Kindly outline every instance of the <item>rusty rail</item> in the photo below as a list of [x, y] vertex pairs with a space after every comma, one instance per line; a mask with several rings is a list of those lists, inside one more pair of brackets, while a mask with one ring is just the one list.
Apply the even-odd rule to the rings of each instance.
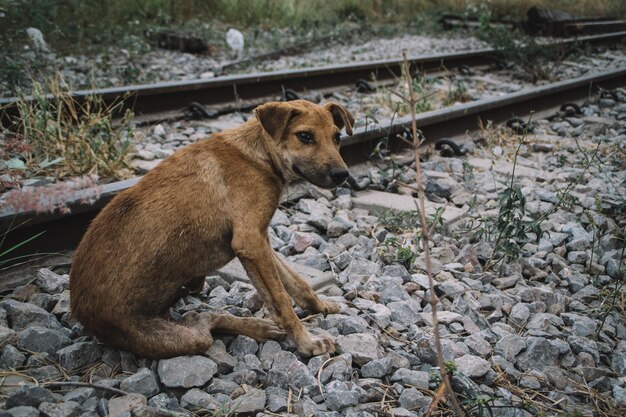
[[[495, 98], [490, 98], [442, 109], [419, 114], [417, 118], [418, 126], [426, 138], [428, 143], [444, 137], [456, 136], [477, 128], [479, 120], [501, 122], [512, 117], [526, 117], [531, 112], [546, 113], [557, 109], [563, 103], [583, 100], [600, 89], [611, 89], [626, 86], [626, 68], [615, 70], [555, 83]], [[5, 247], [10, 247], [38, 233], [46, 231], [41, 237], [20, 248], [20, 254], [31, 254], [41, 252], [51, 252], [75, 248], [89, 223], [103, 206], [115, 195], [136, 183], [138, 178], [104, 185], [99, 199], [93, 204], [82, 203], [79, 196], [69, 205], [71, 213], [36, 214], [31, 212], [13, 212], [6, 209], [0, 210], [0, 230], [5, 230], [12, 224], [21, 226], [9, 233], [5, 242]], [[353, 137], [343, 137], [341, 153], [348, 164], [355, 164], [366, 160], [379, 140], [388, 138], [391, 148], [396, 150], [407, 145], [395, 137], [406, 130], [410, 124], [409, 118], [402, 118], [389, 125], [371, 125], [356, 129]]]

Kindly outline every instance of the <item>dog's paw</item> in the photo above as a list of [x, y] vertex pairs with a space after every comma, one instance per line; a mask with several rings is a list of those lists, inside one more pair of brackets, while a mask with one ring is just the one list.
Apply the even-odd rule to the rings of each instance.
[[297, 348], [299, 353], [303, 356], [309, 357], [313, 356], [317, 356], [326, 353], [332, 354], [335, 353], [335, 343], [333, 338], [329, 336], [325, 335], [319, 336], [311, 336], [303, 343], [299, 344]]
[[263, 319], [257, 318], [259, 319], [247, 319], [252, 320], [250, 336], [260, 342], [264, 342], [270, 340], [282, 340], [286, 337], [286, 333], [271, 320]]
[[320, 305], [319, 312], [325, 315], [330, 314], [336, 314], [340, 313], [341, 309], [339, 305], [337, 303], [330, 301], [324, 301], [320, 300]]

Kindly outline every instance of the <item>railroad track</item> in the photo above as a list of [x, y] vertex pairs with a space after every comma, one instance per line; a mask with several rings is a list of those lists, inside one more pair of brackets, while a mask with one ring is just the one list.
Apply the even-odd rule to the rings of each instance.
[[[425, 139], [426, 144], [434, 142], [442, 138], [453, 138], [478, 128], [480, 120], [484, 121], [503, 122], [515, 117], [526, 119], [531, 112], [535, 113], [535, 118], [544, 117], [555, 112], [565, 103], [580, 102], [594, 94], [626, 86], [626, 67], [615, 70], [581, 77], [576, 79], [554, 83], [500, 97], [480, 100], [448, 108], [422, 113], [417, 116], [417, 124]], [[0, 230], [6, 230], [10, 227], [15, 228], [6, 237], [3, 247], [11, 247], [44, 231], [42, 235], [21, 247], [10, 255], [15, 256], [28, 254], [56, 252], [75, 248], [89, 223], [103, 206], [107, 204], [113, 196], [136, 183], [139, 177], [127, 180], [103, 185], [98, 199], [92, 204], [81, 202], [85, 195], [78, 193], [68, 205], [71, 211], [69, 214], [56, 213], [37, 214], [30, 212], [13, 212], [5, 208], [0, 211]], [[356, 129], [353, 136], [342, 138], [341, 154], [350, 166], [367, 160], [379, 140], [387, 138], [391, 149], [398, 150], [407, 146], [405, 141], [397, 137], [401, 134], [407, 134], [411, 119], [407, 117], [398, 119], [389, 125], [370, 125]], [[0, 275], [0, 289], [3, 279]]]
[[[315, 90], [333, 89], [342, 86], [356, 86], [359, 82], [375, 80], [381, 82], [400, 78], [402, 61], [398, 59], [390, 59], [367, 62], [265, 73], [258, 73], [218, 77], [210, 80], [179, 81], [148, 85], [143, 85], [75, 91], [72, 96], [78, 103], [82, 103], [86, 97], [96, 95], [102, 97], [105, 105], [109, 106], [122, 102], [118, 109], [121, 115], [128, 109], [145, 120], [160, 120], [179, 116], [191, 103], [196, 102], [206, 106], [220, 106], [236, 108], [246, 101], [266, 99], [270, 97], [284, 96], [286, 92], [300, 93]], [[423, 73], [494, 64], [497, 60], [495, 48], [487, 48], [475, 51], [427, 55], [409, 58], [411, 71]], [[618, 41], [626, 37], [626, 31], [553, 42], [565, 48], [572, 48], [581, 43], [588, 44], [608, 43]], [[3, 125], [7, 125], [18, 116], [17, 98], [0, 98], [0, 108], [4, 109], [1, 118]]]

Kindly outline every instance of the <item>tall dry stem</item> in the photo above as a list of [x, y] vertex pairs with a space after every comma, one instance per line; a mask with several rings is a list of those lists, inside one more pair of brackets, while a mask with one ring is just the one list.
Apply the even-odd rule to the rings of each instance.
[[[404, 75], [408, 88], [410, 108], [412, 120], [412, 126], [413, 146], [415, 154], [416, 176], [416, 180], [418, 193], [420, 222], [422, 230], [422, 237], [421, 239], [429, 285], [433, 327], [434, 331], [435, 345], [437, 353], [437, 360], [442, 380], [455, 413], [459, 417], [464, 417], [465, 415], [453, 389], [443, 361], [443, 352], [438, 325], [437, 308], [438, 300], [434, 288], [434, 281], [432, 275], [432, 269], [429, 246], [430, 236], [426, 215], [424, 193], [420, 163], [419, 142], [417, 133], [416, 110], [417, 99], [414, 94], [412, 81], [406, 51], [402, 51], [403, 61]], [[419, 240], [416, 235], [415, 243], [416, 254], [419, 250]]]

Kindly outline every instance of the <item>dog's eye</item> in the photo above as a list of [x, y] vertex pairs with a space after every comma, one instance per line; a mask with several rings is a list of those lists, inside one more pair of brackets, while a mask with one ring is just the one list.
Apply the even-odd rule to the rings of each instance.
[[340, 143], [341, 134], [340, 133], [336, 133], [334, 137], [334, 141], [336, 145], [339, 145]]
[[306, 144], [310, 144], [314, 143], [313, 136], [313, 135], [307, 132], [298, 132], [296, 135], [300, 141]]

